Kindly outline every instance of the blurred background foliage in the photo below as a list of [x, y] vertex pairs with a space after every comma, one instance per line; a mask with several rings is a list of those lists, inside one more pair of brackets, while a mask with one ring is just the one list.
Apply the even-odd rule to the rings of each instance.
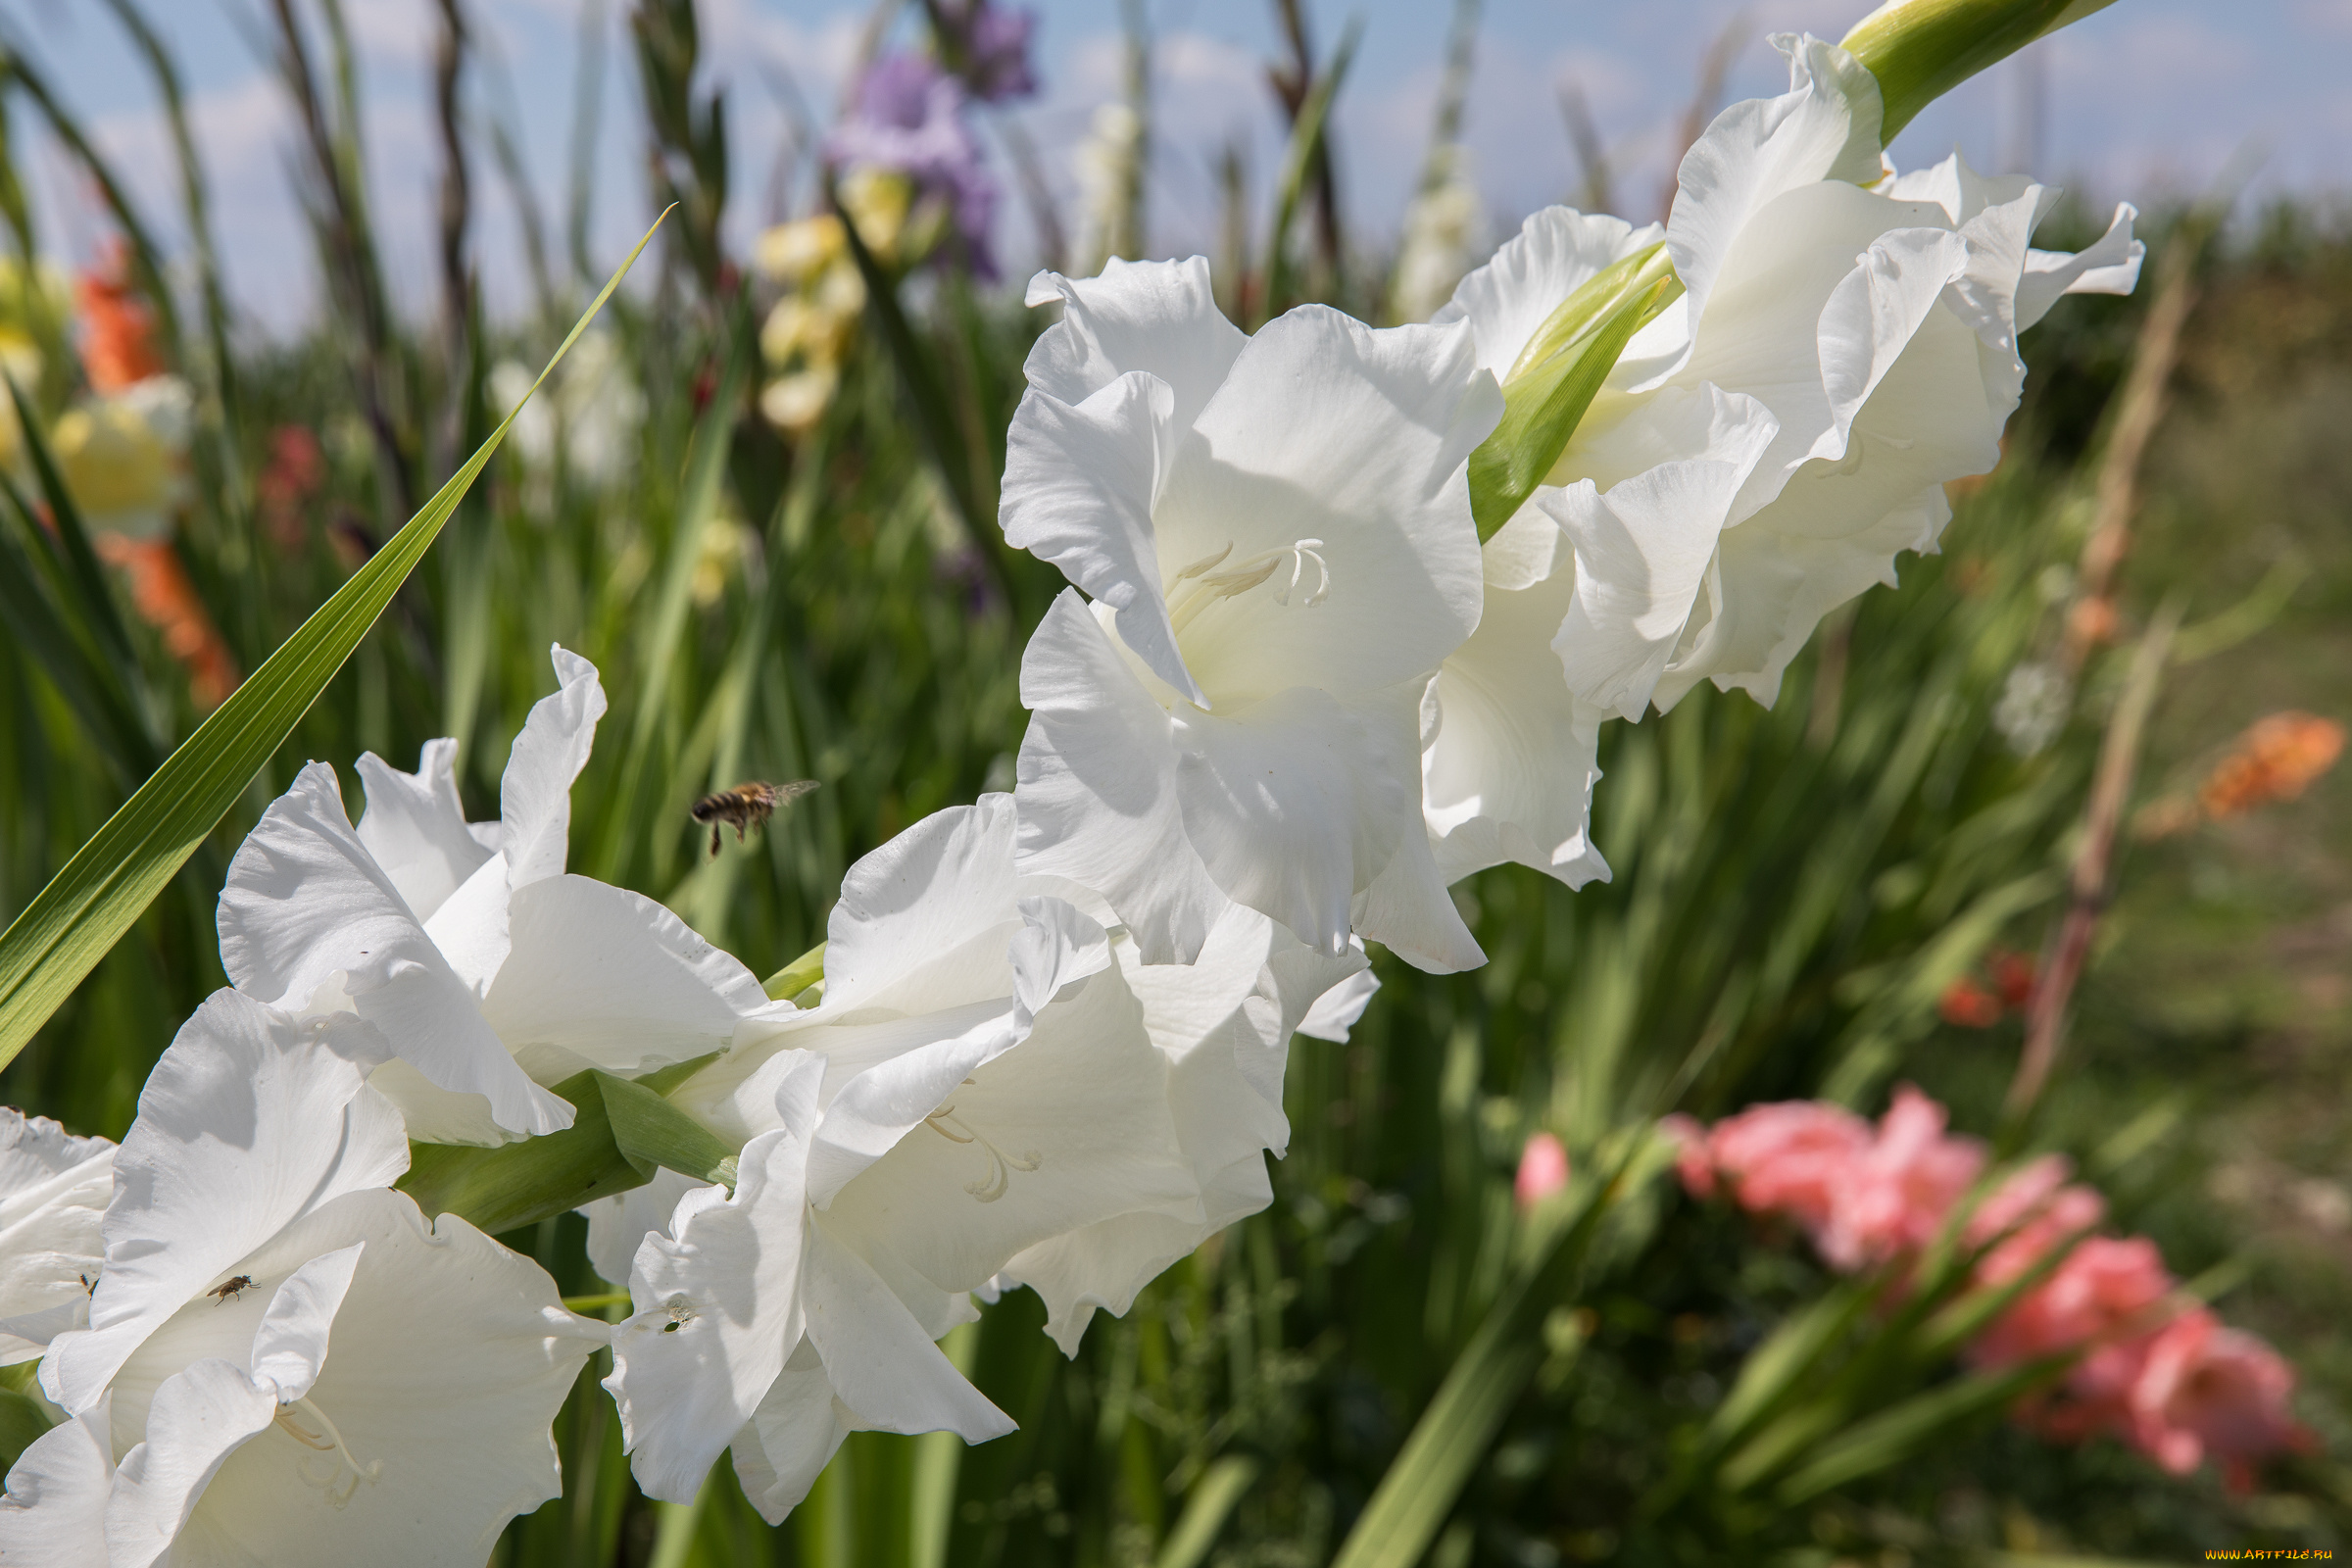
[[[567, 1494], [511, 1528], [496, 1561], [522, 1564], [1320, 1564], [1334, 1559], [1451, 1369], [1486, 1368], [1461, 1426], [1428, 1429], [1449, 1482], [1348, 1544], [1348, 1564], [2175, 1562], [2193, 1547], [2352, 1544], [2352, 1144], [2342, 1092], [2352, 1053], [2352, 775], [2212, 820], [2180, 808], [2257, 717], [2352, 710], [2352, 224], [2289, 207], [2222, 229], [2185, 209], [2152, 225], [2187, 311], [2167, 404], [2136, 465], [2116, 459], [2117, 396], [2162, 290], [2068, 301], [2025, 340], [2034, 375], [1995, 476], [1961, 488], [1945, 550], [1829, 620], [1772, 710], [1701, 689], [1669, 715], [1606, 731], [1593, 832], [1616, 876], [1577, 894], [1509, 866], [1457, 890], [1492, 962], [1440, 979], [1377, 958], [1384, 989], [1348, 1044], [1295, 1041], [1275, 1207], [1212, 1240], [1063, 1361], [1025, 1292], [993, 1304], [948, 1348], [1022, 1430], [991, 1446], [858, 1434], [784, 1528], [760, 1525], [722, 1467], [694, 1506], [651, 1505], [634, 1492], [593, 1363], [560, 1422]], [[612, 705], [574, 799], [572, 867], [651, 894], [763, 974], [814, 944], [847, 864], [926, 812], [1011, 785], [1021, 644], [1060, 580], [995, 533], [994, 487], [1036, 317], [979, 275], [918, 183], [813, 186], [807, 224], [733, 258], [719, 242], [729, 150], [697, 79], [692, 0], [631, 7], [651, 163], [681, 211], [657, 275], [617, 297], [386, 614], [208, 846], [0, 1079], [0, 1100], [120, 1138], [149, 1065], [220, 973], [210, 912], [225, 855], [305, 759], [410, 758], [425, 738], [456, 733], [471, 814], [492, 815], [506, 751], [562, 642], [599, 664]], [[11, 591], [0, 606], [0, 910], [18, 911], [173, 743], [352, 571], [473, 446], [601, 278], [575, 222], [529, 253], [542, 309], [529, 320], [485, 321], [467, 242], [471, 188], [513, 163], [450, 116], [437, 318], [393, 318], [368, 225], [346, 31], [334, 1], [271, 12], [331, 311], [307, 336], [271, 342], [231, 330], [209, 247], [164, 257], [94, 152], [85, 168], [122, 244], [70, 290], [0, 160], [15, 260], [0, 281], [0, 342], [32, 422], [9, 422]], [[1842, 1288], [1790, 1234], [1685, 1198], [1641, 1131], [1651, 1117], [1819, 1095], [1875, 1114], [1898, 1080], [1919, 1083], [2005, 1154], [2063, 1151], [2133, 1230], [2290, 1356], [2316, 1445], [2233, 1493], [2210, 1471], [2179, 1479], [2109, 1440], [2059, 1448], [1977, 1407], [1903, 1404], [1964, 1386], [1948, 1354], [1850, 1324], [1774, 1408], [1822, 1418], [1778, 1457], [1719, 1442], [1726, 1399], [1758, 1348]], [[1376, 318], [1417, 314], [1476, 258], [1438, 252], [1462, 76], [1442, 93], [1425, 195], [1398, 256], [1354, 246], [1334, 211], [1320, 127], [1348, 60], [1296, 26], [1271, 77], [1296, 137], [1267, 210], [1233, 199], [1217, 274], [1237, 319], [1315, 297]], [[1995, 950], [2039, 951], [2065, 908], [2092, 776], [2143, 627], [2165, 603], [2180, 615], [2066, 1048], [2038, 1103], [2005, 1113], [2025, 1024], [1963, 1003]], [[189, 389], [161, 527], [107, 512], [134, 451], [103, 444], [104, 394], [155, 369]], [[1101, 126], [1100, 202], [1070, 225], [1098, 255], [1133, 247], [1151, 107], [1139, 87], [1125, 121]], [[825, 786], [739, 848], [707, 858], [687, 805], [739, 779], [797, 777]], [[50, 454], [113, 565], [74, 582], [32, 573]], [[1540, 1131], [1562, 1140], [1577, 1180], [1532, 1213], [1513, 1201], [1520, 1151]], [[569, 1218], [511, 1237], [577, 1294], [600, 1293]], [[2102, 490], [2137, 469], [2113, 581], [2082, 571]], [[4, 104], [88, 147], [28, 61], [10, 56]], [[440, 71], [466, 69], [462, 7], [448, 4]], [[201, 163], [183, 165], [189, 231], [208, 234]], [[2064, 207], [2041, 243], [2087, 241], [2091, 215]]]

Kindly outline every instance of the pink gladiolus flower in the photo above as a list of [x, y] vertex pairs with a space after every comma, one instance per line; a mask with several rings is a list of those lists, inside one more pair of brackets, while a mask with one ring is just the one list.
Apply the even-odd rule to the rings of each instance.
[[1916, 1251], [1931, 1241], [1984, 1166], [1984, 1152], [1975, 1141], [1945, 1137], [1945, 1109], [1910, 1085], [1900, 1086], [1871, 1144], [1851, 1164], [1845, 1180], [1834, 1186], [1828, 1221], [1816, 1238], [1823, 1255], [1834, 1266], [1847, 1272]]
[[1544, 1200], [1564, 1189], [1569, 1179], [1570, 1169], [1567, 1152], [1558, 1139], [1548, 1131], [1539, 1131], [1526, 1140], [1514, 1186], [1516, 1201], [1523, 1210], [1532, 1209]]
[[2161, 1307], [2175, 1284], [2154, 1244], [2144, 1238], [2092, 1238], [2081, 1242], [2047, 1279], [2023, 1295], [1972, 1345], [1969, 1359], [1982, 1367], [2010, 1365], [2086, 1345], [2100, 1345], [2069, 1375], [2068, 1391], [2078, 1404], [2101, 1405], [2119, 1398], [2130, 1382], [2138, 1347], [2162, 1321]]
[[1752, 1212], [1774, 1211], [1788, 1214], [1817, 1237], [1829, 1223], [1834, 1205], [1871, 1143], [1870, 1124], [1841, 1107], [1815, 1102], [1791, 1102], [1755, 1105], [1716, 1124], [1707, 1145], [1714, 1168], [1730, 1180], [1736, 1201]]
[[2288, 1413], [2295, 1374], [2274, 1349], [2255, 1337], [2224, 1327], [2211, 1312], [2200, 1309], [2180, 1315], [2150, 1342], [2128, 1398], [2132, 1441], [2174, 1474], [2186, 1474], [2208, 1456], [2221, 1462], [2229, 1486], [2241, 1493], [2252, 1486], [2251, 1462], [2308, 1444], [2311, 1436]]
[[2088, 1188], [2066, 1183], [2071, 1166], [2063, 1155], [2051, 1154], [2033, 1160], [2010, 1176], [1971, 1216], [1964, 1233], [1968, 1245], [1992, 1249], [1979, 1263], [1976, 1277], [1985, 1286], [2004, 1285], [2032, 1269], [2052, 1250], [2094, 1227], [2105, 1216], [2104, 1199]]

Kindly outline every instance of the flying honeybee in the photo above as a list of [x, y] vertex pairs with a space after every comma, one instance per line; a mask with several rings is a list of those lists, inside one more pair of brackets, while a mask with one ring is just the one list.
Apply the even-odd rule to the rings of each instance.
[[710, 854], [714, 858], [719, 851], [723, 825], [733, 824], [740, 844], [748, 828], [762, 825], [777, 808], [818, 788], [816, 780], [802, 779], [779, 784], [752, 781], [704, 797], [690, 808], [694, 821], [710, 825]]
[[206, 1293], [221, 1303], [237, 1298], [254, 1283], [250, 1275], [240, 1274]]

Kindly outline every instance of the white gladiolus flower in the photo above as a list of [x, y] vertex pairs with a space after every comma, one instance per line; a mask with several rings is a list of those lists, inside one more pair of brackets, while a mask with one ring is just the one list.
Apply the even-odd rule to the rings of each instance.
[[2141, 255], [2124, 207], [2104, 240], [2079, 257], [2030, 251], [2026, 239], [2055, 195], [2021, 178], [1982, 180], [1955, 158], [1922, 174], [1884, 179], [1877, 81], [1838, 48], [1783, 35], [1793, 82], [1787, 96], [1733, 105], [1692, 147], [1664, 231], [1557, 208], [1536, 214], [1437, 318], [1470, 323], [1480, 364], [1505, 379], [1550, 314], [1589, 278], [1662, 241], [1688, 293], [1635, 338], [1542, 489], [1486, 546], [1487, 612], [1472, 640], [1443, 666], [1426, 715], [1425, 797], [1440, 866], [1449, 878], [1509, 858], [1578, 883], [1607, 870], [1585, 834], [1599, 721], [1669, 707], [1702, 678], [1772, 701], [1786, 665], [1826, 611], [1891, 575], [1898, 551], [1933, 549], [1949, 513], [1941, 483], [1991, 467], [2024, 378], [2015, 339], [2064, 291], [2128, 291]]
[[952, 1431], [976, 1442], [1010, 1430], [1010, 1422], [963, 1380], [931, 1342], [975, 1315], [968, 1297], [1018, 1261], [1050, 1300], [1056, 1335], [1071, 1346], [1095, 1304], [1123, 1308], [1138, 1286], [1214, 1228], [1268, 1202], [1262, 1152], [1287, 1140], [1278, 1095], [1290, 1024], [1362, 967], [1361, 955], [1316, 956], [1252, 912], [1233, 907], [1210, 936], [1200, 966], [1154, 975], [1086, 912], [1015, 882], [1013, 802], [997, 795], [926, 819], [852, 868], [831, 923], [824, 1001], [807, 1012], [785, 1005], [744, 1027], [735, 1051], [672, 1092], [671, 1102], [743, 1147], [738, 1187], [688, 1189], [667, 1217], [625, 1195], [592, 1210], [592, 1255], [607, 1269], [635, 1242], [628, 1274], [636, 1314], [616, 1332], [613, 1379], [640, 1485], [654, 1497], [690, 1497], [720, 1449], [731, 1446], [746, 1493], [770, 1520], [794, 1507], [849, 1430]]
[[[0, 1366], [34, 1359], [55, 1333], [79, 1324], [88, 1301], [88, 1282], [99, 1277], [101, 1262], [100, 1225], [112, 1191], [115, 1145], [103, 1138], [71, 1136], [55, 1121], [0, 1107]], [[11, 1321], [24, 1317], [24, 1334], [11, 1332]]]
[[379, 1027], [397, 1057], [373, 1081], [403, 1110], [413, 1139], [480, 1145], [569, 1126], [573, 1107], [544, 1087], [593, 1066], [626, 1076], [725, 1049], [737, 1020], [767, 1003], [755, 976], [651, 899], [564, 871], [571, 782], [585, 763], [605, 701], [593, 665], [558, 647], [559, 692], [535, 705], [514, 743], [503, 781], [501, 821], [467, 825], [456, 795], [453, 741], [427, 743], [416, 774], [401, 773], [369, 754], [359, 761], [368, 807], [355, 830], [346, 816], [333, 769], [314, 762], [266, 813], [233, 859], [219, 910], [223, 962], [236, 988], [262, 1002], [306, 1013], [350, 1010]]
[[21, 1457], [0, 1509], [0, 1556], [10, 1561], [108, 1564], [110, 1568], [315, 1560], [361, 1564], [479, 1563], [507, 1520], [561, 1492], [549, 1423], [605, 1328], [563, 1310], [551, 1279], [453, 1215], [429, 1225], [410, 1199], [383, 1187], [407, 1166], [399, 1115], [365, 1080], [386, 1049], [374, 1028], [347, 1014], [301, 1021], [222, 990], [196, 1012], [158, 1064], [121, 1152], [89, 1327], [58, 1334], [41, 1368], [45, 1391], [75, 1417], [37, 1440]]
[[1094, 603], [1066, 593], [1051, 610], [1025, 654], [1021, 695], [1034, 715], [1019, 758], [1020, 870], [1099, 890], [1152, 962], [1194, 958], [1230, 899], [1264, 913], [1327, 956], [1344, 953], [1351, 930], [1433, 971], [1471, 967], [1483, 958], [1444, 890], [1419, 817], [1419, 708], [1431, 673], [1479, 624], [1482, 583], [1464, 466], [1502, 409], [1462, 326], [1371, 329], [1319, 306], [1297, 309], [1247, 339], [1215, 310], [1204, 261], [1112, 266], [1098, 279], [1036, 278], [1028, 299], [1066, 307], [1028, 359], [1030, 386], [1010, 429], [1002, 514], [1008, 541], [1054, 562]]
[[[2022, 176], [1982, 179], [1957, 159], [1902, 178], [1884, 178], [1877, 79], [1840, 49], [1810, 37], [1776, 37], [1790, 63], [1790, 92], [1728, 108], [1686, 156], [1664, 244], [1688, 293], [1637, 337], [1550, 477], [1566, 489], [1544, 500], [1575, 545], [1581, 568], [1576, 605], [1559, 649], [1583, 694], [1627, 717], [1672, 703], [1702, 678], [1772, 701], [1785, 668], [1823, 613], [1876, 582], [1891, 583], [1897, 552], [1934, 549], [1950, 513], [1941, 484], [1991, 468], [2024, 379], [2016, 338], [2067, 291], [2125, 292], [2134, 285], [2142, 247], [2131, 237], [2133, 210], [2121, 206], [2106, 236], [2080, 256], [2032, 251], [2029, 236], [2057, 195]], [[1766, 443], [1719, 516], [1710, 503], [1657, 525], [1615, 505], [1621, 482], [1671, 458], [1741, 459], [1760, 434]]]

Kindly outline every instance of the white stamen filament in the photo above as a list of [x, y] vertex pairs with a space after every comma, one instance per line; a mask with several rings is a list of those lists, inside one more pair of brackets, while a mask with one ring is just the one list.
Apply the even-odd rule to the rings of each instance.
[[1008, 1191], [1011, 1171], [1034, 1172], [1042, 1166], [1042, 1153], [1034, 1150], [1026, 1151], [1018, 1157], [1006, 1155], [985, 1136], [955, 1115], [955, 1104], [951, 1103], [925, 1117], [925, 1123], [951, 1142], [962, 1145], [976, 1144], [989, 1155], [990, 1167], [987, 1177], [964, 1184], [965, 1190], [980, 1202], [995, 1202]]
[[1213, 602], [1238, 596], [1270, 580], [1288, 559], [1291, 568], [1287, 581], [1276, 584], [1275, 602], [1288, 606], [1291, 594], [1300, 587], [1309, 561], [1316, 567], [1317, 579], [1303, 601], [1306, 608], [1315, 608], [1329, 596], [1332, 576], [1318, 538], [1301, 538], [1293, 543], [1251, 555], [1221, 570], [1214, 570], [1234, 550], [1231, 545], [1181, 569], [1168, 605], [1172, 628], [1180, 632]]
[[[382, 1475], [383, 1463], [379, 1460], [364, 1464], [350, 1450], [338, 1429], [322, 1409], [306, 1396], [280, 1404], [274, 1418], [275, 1424], [304, 1446], [331, 1458], [323, 1459], [306, 1454], [296, 1465], [297, 1475], [306, 1485], [322, 1492], [330, 1504], [339, 1510], [348, 1504], [363, 1480], [373, 1485]], [[291, 1412], [299, 1410], [320, 1430], [313, 1432], [295, 1420]], [[314, 1471], [313, 1465], [329, 1465], [323, 1473]]]

